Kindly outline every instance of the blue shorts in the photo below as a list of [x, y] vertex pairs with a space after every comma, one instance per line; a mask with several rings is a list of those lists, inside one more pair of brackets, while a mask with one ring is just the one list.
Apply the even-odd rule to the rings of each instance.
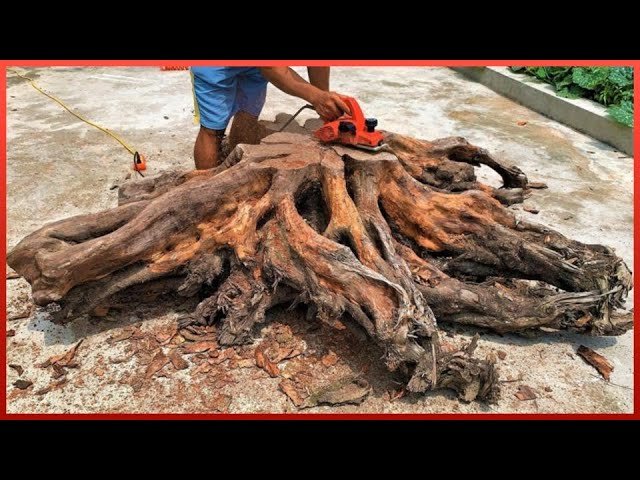
[[217, 130], [225, 130], [232, 116], [239, 111], [244, 111], [254, 116], [259, 116], [266, 100], [267, 81], [257, 67], [191, 67], [196, 121], [206, 128]]

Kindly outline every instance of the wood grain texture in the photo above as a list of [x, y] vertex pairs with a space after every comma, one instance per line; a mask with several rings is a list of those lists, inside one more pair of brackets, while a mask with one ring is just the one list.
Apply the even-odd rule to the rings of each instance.
[[[130, 291], [203, 298], [199, 305], [181, 324], [215, 324], [220, 345], [249, 343], [270, 308], [283, 302], [307, 304], [309, 321], [342, 318], [356, 323], [384, 349], [387, 368], [404, 373], [409, 391], [422, 392], [439, 388], [453, 388], [464, 401], [495, 399], [499, 391], [494, 361], [473, 356], [474, 344], [456, 353], [440, 349], [438, 322], [460, 323], [505, 332], [547, 327], [597, 334], [621, 334], [631, 325], [614, 323], [611, 312], [623, 303], [631, 287], [631, 274], [621, 259], [605, 246], [581, 244], [541, 225], [520, 221], [504, 205], [522, 201], [529, 193], [527, 177], [516, 167], [502, 164], [482, 149], [456, 137], [428, 142], [385, 132], [391, 151], [374, 154], [320, 144], [308, 135], [275, 132], [256, 145], [238, 145], [221, 166], [206, 171], [169, 172], [129, 183], [120, 189], [119, 206], [109, 211], [69, 218], [45, 226], [26, 237], [9, 253], [8, 264], [31, 284], [36, 305], [59, 304], [56, 321], [66, 321], [125, 301]], [[479, 183], [473, 167], [485, 164], [501, 175], [504, 185], [500, 190]]]

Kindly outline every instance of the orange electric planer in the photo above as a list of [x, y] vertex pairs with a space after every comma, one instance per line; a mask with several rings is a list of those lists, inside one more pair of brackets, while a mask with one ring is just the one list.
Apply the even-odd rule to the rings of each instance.
[[362, 149], [373, 151], [381, 150], [385, 146], [383, 137], [380, 132], [375, 130], [378, 123], [377, 119], [373, 118], [365, 118], [363, 113], [357, 101], [351, 97], [341, 97], [349, 107], [351, 114], [345, 114], [336, 120], [327, 122], [313, 134], [324, 143], [338, 143]]
[[[351, 114], [345, 114], [336, 120], [324, 123], [324, 125], [313, 133], [320, 141], [327, 143], [338, 143], [353, 147], [370, 151], [378, 151], [386, 147], [382, 134], [375, 130], [378, 122], [376, 118], [365, 118], [363, 113], [358, 103], [355, 98], [342, 96], [342, 98], [349, 107]], [[298, 110], [278, 131], [284, 131], [289, 124], [295, 119], [302, 110], [308, 108], [313, 110], [313, 105], [305, 105]]]

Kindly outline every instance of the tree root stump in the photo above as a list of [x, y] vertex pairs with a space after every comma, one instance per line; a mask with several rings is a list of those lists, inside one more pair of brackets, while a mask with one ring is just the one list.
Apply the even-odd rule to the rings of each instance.
[[[9, 254], [7, 263], [30, 282], [36, 305], [58, 304], [55, 321], [67, 321], [101, 308], [123, 304], [143, 292], [172, 292], [185, 297], [199, 296], [202, 301], [182, 325], [216, 325], [220, 345], [250, 343], [258, 325], [265, 321], [267, 311], [277, 304], [306, 304], [310, 321], [342, 318], [359, 326], [382, 347], [387, 368], [405, 373], [408, 391], [423, 392], [440, 388], [454, 389], [463, 401], [496, 399], [499, 385], [494, 360], [473, 357], [475, 342], [457, 353], [440, 347], [438, 321], [477, 326], [503, 333], [539, 328], [569, 329], [597, 335], [618, 335], [632, 326], [614, 322], [611, 312], [621, 306], [632, 285], [631, 272], [609, 247], [579, 243], [541, 225], [520, 221], [504, 206], [522, 201], [530, 192], [526, 175], [517, 167], [504, 165], [485, 151], [457, 137], [428, 142], [386, 132], [390, 151], [374, 154], [337, 146], [322, 145], [308, 134], [276, 133], [264, 137], [259, 145], [238, 145], [220, 166], [207, 171], [167, 172], [126, 184], [120, 189], [118, 208], [50, 223], [23, 239]], [[473, 167], [485, 164], [501, 175], [505, 186], [498, 189], [477, 182]]]

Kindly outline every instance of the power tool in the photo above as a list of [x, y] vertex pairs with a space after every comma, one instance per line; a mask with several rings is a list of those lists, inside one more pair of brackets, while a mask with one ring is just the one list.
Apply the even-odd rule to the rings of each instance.
[[383, 137], [380, 132], [375, 130], [378, 123], [377, 118], [365, 118], [363, 113], [357, 101], [351, 97], [342, 97], [343, 100], [349, 107], [351, 114], [345, 114], [339, 118], [333, 121], [327, 122], [313, 134], [324, 143], [338, 143], [354, 147], [371, 151], [377, 151], [381, 149], [385, 146]]
[[[377, 118], [365, 118], [363, 113], [358, 103], [355, 98], [342, 96], [342, 100], [349, 106], [350, 114], [345, 114], [333, 121], [324, 122], [324, 125], [314, 132], [314, 136], [324, 143], [336, 143], [370, 151], [378, 151], [386, 147], [382, 134], [375, 130], [378, 123]], [[279, 131], [283, 131], [303, 109], [308, 108], [313, 109], [313, 105], [305, 105], [296, 112], [283, 126]]]

